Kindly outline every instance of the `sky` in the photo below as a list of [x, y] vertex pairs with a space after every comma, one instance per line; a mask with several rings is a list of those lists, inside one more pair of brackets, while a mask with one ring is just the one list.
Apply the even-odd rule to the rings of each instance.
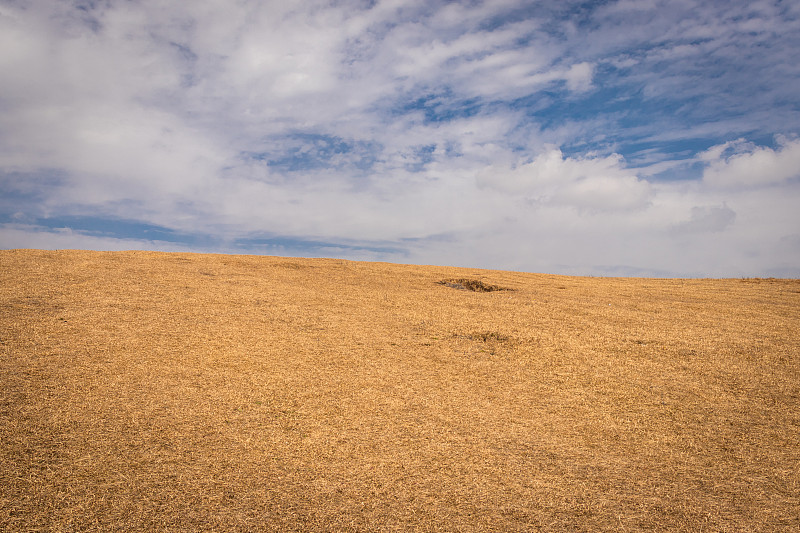
[[0, 248], [186, 251], [336, 258], [592, 276], [698, 277], [800, 277], [800, 3], [795, 0], [438, 1], [386, 0], [296, 1], [226, 0], [0, 0]]

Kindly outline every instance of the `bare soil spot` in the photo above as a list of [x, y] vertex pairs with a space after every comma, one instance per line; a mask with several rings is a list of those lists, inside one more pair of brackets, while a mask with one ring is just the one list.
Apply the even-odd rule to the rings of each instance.
[[438, 284], [453, 288], [460, 290], [466, 290], [474, 292], [510, 291], [514, 289], [488, 284], [480, 280], [462, 278], [457, 279], [448, 279], [437, 282]]
[[476, 332], [465, 334], [454, 334], [455, 337], [459, 338], [468, 339], [474, 341], [485, 342], [509, 342], [513, 339], [507, 335], [494, 331], [482, 331], [480, 332]]
[[280, 262], [275, 264], [276, 267], [280, 267], [292, 270], [299, 270], [305, 267], [298, 262], [284, 261], [284, 262]]

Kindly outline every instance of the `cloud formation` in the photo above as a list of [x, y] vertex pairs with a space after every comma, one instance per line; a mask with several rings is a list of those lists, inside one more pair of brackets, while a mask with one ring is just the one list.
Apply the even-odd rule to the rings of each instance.
[[414, 1], [190, 2], [0, 1], [0, 246], [139, 248], [314, 255], [585, 274], [688, 275], [800, 275], [800, 217], [794, 213], [800, 191], [800, 113], [797, 98], [800, 9], [786, 2], [613, 1], [592, 5], [575, 1], [418, 2]]
[[701, 159], [708, 165], [703, 174], [703, 180], [711, 186], [728, 188], [753, 187], [779, 185], [800, 177], [800, 140], [791, 141], [783, 137], [778, 137], [776, 149], [755, 145], [740, 139], [715, 146], [700, 155]]
[[625, 167], [621, 156], [614, 154], [610, 156], [578, 159], [564, 157], [560, 149], [552, 148], [537, 156], [533, 161], [511, 169], [500, 168], [493, 166], [482, 169], [478, 175], [478, 184], [509, 193], [523, 194], [534, 203], [575, 207], [579, 210], [600, 211], [621, 211], [646, 207], [651, 194], [651, 187], [647, 182], [638, 178], [635, 172]]

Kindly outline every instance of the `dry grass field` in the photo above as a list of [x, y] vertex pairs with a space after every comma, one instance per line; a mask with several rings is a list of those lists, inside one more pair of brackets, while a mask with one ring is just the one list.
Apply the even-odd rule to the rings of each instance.
[[800, 531], [800, 281], [767, 279], [683, 280], [590, 278], [316, 259], [133, 252], [0, 251], [0, 531]]

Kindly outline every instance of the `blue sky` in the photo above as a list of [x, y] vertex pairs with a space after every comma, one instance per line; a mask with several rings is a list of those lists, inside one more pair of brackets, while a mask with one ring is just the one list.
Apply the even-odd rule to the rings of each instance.
[[758, 276], [800, 277], [800, 3], [793, 1], [703, 1], [681, 0], [429, 2], [394, 1], [28, 1], [0, 0], [0, 248], [140, 249], [328, 257], [586, 275], [721, 277]]

